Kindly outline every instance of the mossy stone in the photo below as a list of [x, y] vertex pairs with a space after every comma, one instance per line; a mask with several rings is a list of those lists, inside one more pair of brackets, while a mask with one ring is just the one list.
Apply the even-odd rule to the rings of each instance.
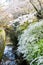
[[5, 46], [5, 32], [3, 28], [0, 28], [0, 61], [2, 58]]

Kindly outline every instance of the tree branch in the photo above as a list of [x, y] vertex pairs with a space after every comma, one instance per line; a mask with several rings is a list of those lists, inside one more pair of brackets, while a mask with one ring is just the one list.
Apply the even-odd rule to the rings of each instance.
[[37, 12], [38, 12], [38, 10], [32, 2], [32, 0], [30, 0], [30, 2]]

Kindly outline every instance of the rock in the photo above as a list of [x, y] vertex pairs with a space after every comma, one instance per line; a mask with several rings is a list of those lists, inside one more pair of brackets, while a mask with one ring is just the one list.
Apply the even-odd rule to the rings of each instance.
[[2, 65], [17, 65], [15, 61], [13, 61], [7, 60], [7, 61], [2, 63]]
[[24, 30], [26, 30], [29, 25], [30, 24], [34, 22], [37, 22], [38, 20], [39, 19], [35, 16], [36, 12], [35, 12], [33, 13], [32, 13], [25, 15], [22, 16], [17, 18], [17, 19], [14, 20], [9, 22], [9, 24], [6, 29], [7, 36], [9, 36], [11, 41], [15, 48], [19, 45], [17, 45], [18, 41], [18, 36], [22, 34]]
[[2, 58], [5, 46], [5, 32], [3, 28], [0, 28], [0, 61]]
[[22, 31], [26, 29], [30, 23], [37, 22], [39, 19], [35, 16], [36, 12], [32, 13], [18, 17], [18, 18], [12, 21], [10, 21], [8, 27], [12, 29], [13, 29], [16, 34], [17, 35], [21, 33], [22, 33]]

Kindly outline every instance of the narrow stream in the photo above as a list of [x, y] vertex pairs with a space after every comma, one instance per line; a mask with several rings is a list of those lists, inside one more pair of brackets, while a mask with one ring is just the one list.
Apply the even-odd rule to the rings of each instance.
[[13, 46], [6, 46], [5, 48], [3, 57], [1, 62], [0, 65], [27, 65], [27, 62], [23, 59], [21, 54], [18, 55], [20, 56], [16, 55], [16, 54], [13, 50]]
[[17, 65], [15, 58], [15, 54], [12, 53], [12, 50], [13, 46], [6, 46], [4, 52], [4, 54], [1, 65]]

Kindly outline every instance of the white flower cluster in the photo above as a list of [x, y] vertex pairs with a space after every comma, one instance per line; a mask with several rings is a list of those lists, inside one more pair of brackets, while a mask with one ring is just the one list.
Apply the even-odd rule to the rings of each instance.
[[[40, 22], [36, 22], [30, 25], [29, 25], [28, 29], [25, 30], [23, 34], [22, 33], [20, 40], [19, 38], [18, 46], [19, 44], [18, 51], [24, 54], [23, 58], [24, 56], [25, 60], [26, 58], [28, 62], [29, 61], [31, 63], [34, 59], [35, 61], [35, 58], [42, 56], [43, 56], [43, 20], [38, 21]], [[39, 62], [39, 61], [37, 62], [33, 64], [30, 64], [31, 65], [37, 65], [37, 64], [40, 65], [43, 65], [43, 64], [40, 64], [40, 63], [38, 64], [38, 62]], [[41, 61], [40, 59], [37, 60], [40, 60], [41, 63]], [[43, 59], [42, 58], [42, 60], [43, 60]]]

